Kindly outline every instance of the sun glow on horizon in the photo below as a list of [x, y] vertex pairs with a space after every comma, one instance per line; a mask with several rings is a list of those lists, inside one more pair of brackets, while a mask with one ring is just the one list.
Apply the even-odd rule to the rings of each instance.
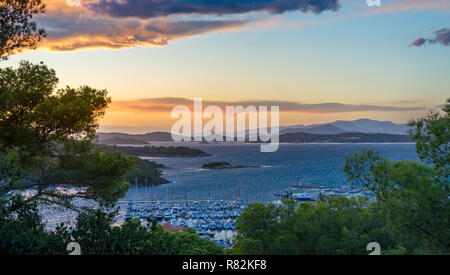
[[[276, 1], [265, 1], [259, 5], [245, 5], [245, 1], [234, 2], [227, 8], [203, 0], [193, 6], [176, 0], [181, 5], [178, 13], [169, 7], [173, 2], [137, 5], [133, 1], [120, 3], [113, 1], [81, 0], [79, 5], [72, 5], [77, 1], [57, 0], [44, 0], [47, 6], [45, 15], [37, 17], [38, 26], [46, 29], [48, 37], [39, 44], [39, 50], [27, 50], [2, 62], [1, 66], [17, 66], [22, 59], [38, 62], [43, 61], [56, 71], [60, 80], [59, 87], [87, 85], [99, 89], [107, 89], [113, 101], [101, 123], [105, 125], [143, 127], [148, 125], [167, 130], [171, 122], [169, 110], [175, 105], [167, 101], [149, 102], [154, 99], [169, 98], [186, 99], [176, 103], [188, 104], [193, 98], [200, 97], [212, 104], [237, 103], [280, 105], [280, 121], [282, 125], [323, 123], [338, 120], [350, 120], [366, 118], [404, 123], [445, 101], [450, 94], [448, 72], [450, 64], [449, 48], [443, 40], [438, 40], [436, 31], [450, 27], [450, 2], [441, 0], [424, 1], [410, 0], [389, 0], [378, 8], [369, 8], [364, 1], [341, 0], [339, 8], [334, 0], [324, 0], [330, 5], [312, 6], [304, 13], [301, 7], [302, 0], [291, 1], [300, 5], [287, 8]], [[411, 44], [419, 38], [425, 43]]]

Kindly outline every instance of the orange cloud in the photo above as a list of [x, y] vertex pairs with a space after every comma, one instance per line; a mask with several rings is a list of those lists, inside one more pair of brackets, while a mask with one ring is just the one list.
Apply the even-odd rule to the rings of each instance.
[[88, 0], [79, 1], [80, 5], [76, 5], [76, 0], [46, 0], [46, 13], [36, 18], [37, 23], [45, 29], [47, 33], [47, 38], [40, 43], [40, 48], [55, 51], [69, 51], [88, 48], [108, 48], [112, 49], [127, 48], [137, 46], [164, 46], [171, 40], [205, 33], [215, 31], [230, 30], [239, 28], [249, 23], [245, 20], [234, 20], [230, 19], [220, 20], [206, 19], [194, 20], [164, 17], [149, 19], [127, 18], [114, 18], [106, 15], [100, 16], [86, 8], [85, 5], [98, 1]]
[[48, 36], [40, 45], [41, 48], [57, 51], [66, 51], [87, 48], [111, 48], [116, 49], [137, 46], [164, 46], [171, 40], [200, 34], [212, 31], [227, 30], [238, 28], [246, 24], [246, 21], [228, 20], [215, 20], [201, 21], [197, 20], [172, 22], [168, 22], [163, 19], [150, 20], [94, 18], [80, 16], [74, 16], [54, 17], [50, 15], [38, 19], [39, 23], [46, 29]]
[[[157, 1], [153, 4], [143, 0], [112, 1], [94, 0], [46, 0], [46, 12], [43, 16], [39, 16], [35, 21], [47, 31], [47, 38], [40, 44], [40, 48], [55, 51], [69, 51], [88, 48], [110, 48], [114, 49], [138, 46], [165, 46], [171, 40], [202, 34], [209, 32], [240, 29], [252, 22], [256, 22], [263, 19], [253, 13], [262, 12], [269, 12], [277, 15], [290, 10], [319, 13], [326, 10], [337, 10], [339, 6], [339, 0], [295, 0], [295, 5], [285, 5], [280, 1], [270, 1], [258, 3], [238, 1], [233, 1], [228, 4], [217, 5], [212, 1], [195, 1], [195, 9], [191, 11], [192, 5], [187, 1]], [[174, 10], [168, 9], [167, 5], [175, 5]], [[184, 8], [178, 12], [174, 12], [180, 5]], [[114, 13], [108, 13], [114, 7]], [[139, 16], [134, 16], [135, 12], [139, 12]], [[195, 17], [189, 16], [195, 13]], [[245, 13], [249, 16], [241, 16]], [[126, 13], [123, 7], [127, 8]]]
[[[324, 103], [308, 104], [286, 101], [266, 101], [251, 100], [247, 101], [238, 101], [234, 102], [220, 101], [203, 101], [203, 107], [214, 105], [214, 106], [218, 106], [224, 110], [226, 106], [235, 106], [240, 105], [245, 107], [250, 105], [257, 106], [280, 106], [280, 111], [291, 112], [316, 113], [333, 113], [356, 112], [374, 111], [379, 112], [390, 112], [394, 111], [399, 112], [424, 110], [424, 107], [412, 106], [373, 105], [360, 105], [336, 103], [332, 102]], [[182, 98], [177, 98], [167, 97], [165, 98], [156, 98], [142, 99], [127, 101], [113, 101], [110, 106], [110, 111], [132, 111], [138, 113], [147, 113], [170, 112], [175, 106], [182, 105], [193, 109], [193, 100]]]

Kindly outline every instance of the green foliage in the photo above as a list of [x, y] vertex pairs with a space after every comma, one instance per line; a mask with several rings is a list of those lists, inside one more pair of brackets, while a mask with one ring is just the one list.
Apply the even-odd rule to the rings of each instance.
[[411, 137], [416, 143], [416, 150], [420, 158], [426, 162], [432, 164], [437, 170], [438, 174], [441, 178], [440, 181], [445, 181], [443, 187], [449, 189], [450, 155], [449, 156], [450, 148], [450, 99], [448, 99], [441, 112], [431, 112], [425, 117], [414, 120], [409, 123], [410, 127], [410, 133]]
[[[279, 217], [279, 212], [277, 207], [272, 203], [265, 205], [262, 203], [254, 203], [247, 206], [247, 207], [239, 217], [237, 221], [238, 222], [237, 227], [238, 232], [236, 250], [248, 254], [270, 254], [269, 248], [273, 245], [274, 237], [280, 235], [280, 228], [278, 219]], [[241, 243], [238, 241], [244, 241]]]
[[6, 59], [8, 55], [12, 54], [24, 48], [34, 48], [39, 40], [40, 41], [41, 37], [45, 37], [45, 33], [43, 29], [38, 29], [35, 22], [32, 21], [33, 15], [44, 13], [45, 7], [41, 0], [0, 0], [0, 59]]
[[137, 157], [133, 157], [134, 163], [133, 168], [128, 171], [126, 178], [128, 182], [135, 183], [137, 179], [138, 186], [154, 186], [166, 183], [168, 183], [168, 181], [161, 177], [161, 171], [158, 169], [164, 167], [164, 165], [151, 161], [143, 159]]
[[[102, 117], [110, 101], [105, 90], [98, 90], [85, 86], [75, 89], [68, 87], [64, 89], [56, 90], [58, 80], [54, 71], [42, 64], [32, 64], [28, 62], [21, 62], [18, 69], [6, 68], [0, 70], [0, 254], [67, 254], [66, 246], [71, 240], [79, 241], [85, 254], [208, 254], [221, 252], [216, 245], [208, 240], [201, 239], [194, 232], [172, 233], [163, 231], [160, 226], [154, 225], [150, 228], [144, 227], [134, 220], [117, 227], [112, 226], [115, 213], [103, 212], [125, 195], [129, 187], [124, 178], [134, 176], [147, 177], [153, 182], [161, 181], [158, 164], [131, 156], [125, 156], [120, 152], [106, 153], [100, 148], [95, 148], [93, 143], [98, 119]], [[53, 232], [47, 232], [39, 214], [39, 206], [44, 205], [52, 206], [57, 205], [74, 208], [71, 202], [74, 197], [97, 200], [100, 204], [100, 210], [82, 211], [78, 218], [76, 227], [72, 229], [62, 225]], [[67, 192], [57, 187], [68, 188], [76, 188], [74, 192]], [[25, 190], [30, 191], [25, 198], [20, 193]]]
[[195, 232], [195, 230], [187, 230], [183, 232], [172, 232], [164, 231], [161, 226], [154, 222], [146, 226], [141, 225], [139, 220], [133, 219], [119, 226], [112, 226], [115, 213], [108, 213], [98, 210], [97, 212], [81, 214], [78, 218], [76, 227], [72, 232], [73, 239], [80, 244], [83, 255], [110, 255], [114, 254], [121, 255], [193, 255], [222, 254], [222, 249], [214, 243], [208, 239], [201, 239]]
[[191, 229], [181, 232], [172, 232], [164, 231], [162, 227], [154, 222], [147, 226], [140, 225], [140, 221], [133, 219], [119, 226], [113, 225], [116, 212], [106, 212], [101, 209], [90, 212], [85, 212], [79, 215], [75, 227], [71, 229], [63, 224], [53, 232], [46, 231], [37, 210], [37, 204], [24, 204], [22, 197], [16, 196], [7, 203], [3, 200], [0, 204], [0, 255], [65, 255], [69, 253], [66, 249], [67, 244], [73, 241], [80, 243], [81, 255], [215, 255], [224, 253], [222, 248], [208, 239], [202, 239]]
[[0, 131], [0, 137], [6, 145], [19, 146], [34, 152], [38, 150], [54, 150], [57, 143], [73, 140], [77, 137], [87, 137], [92, 138], [95, 134], [98, 119], [104, 115], [105, 109], [110, 102], [106, 90], [98, 90], [85, 86], [75, 89], [69, 87], [55, 91], [58, 80], [54, 71], [43, 64], [34, 64], [23, 61], [17, 69], [9, 68], [0, 69]]
[[[88, 199], [99, 199], [104, 203], [112, 203], [123, 197], [128, 190], [129, 184], [124, 181], [124, 175], [126, 175], [133, 165], [133, 159], [125, 156], [119, 153], [109, 154], [105, 153], [100, 150], [96, 150], [80, 155], [67, 155], [63, 167], [61, 180], [65, 180], [65, 182], [77, 187], [82, 187], [83, 191], [78, 193], [76, 196]], [[61, 171], [54, 173], [60, 175]]]
[[[12, 183], [16, 183], [20, 184], [20, 182], [23, 177], [21, 169], [20, 156], [17, 148], [4, 148], [6, 149], [0, 152], [0, 179], [4, 185], [11, 185]], [[0, 148], [4, 147], [0, 143]]]
[[44, 230], [44, 226], [38, 212], [36, 203], [24, 203], [22, 196], [14, 196], [7, 201], [4, 199], [0, 199], [0, 255], [34, 255], [45, 254], [50, 255], [65, 254], [65, 248], [70, 239], [64, 227], [58, 227], [55, 232], [48, 232]]
[[434, 112], [424, 117], [411, 122], [411, 138], [416, 141], [416, 151], [424, 163], [405, 161], [393, 162], [383, 158], [371, 150], [363, 151], [347, 158], [344, 170], [348, 176], [348, 181], [354, 185], [361, 186], [374, 192], [385, 214], [386, 222], [399, 244], [399, 249], [408, 251], [410, 253], [448, 253], [450, 249], [450, 201], [449, 170], [450, 160], [449, 156], [450, 132], [450, 99], [441, 112]]
[[387, 224], [399, 243], [410, 251], [420, 248], [431, 253], [447, 253], [450, 245], [449, 216], [450, 218], [449, 192], [442, 187], [442, 183], [436, 181], [437, 170], [424, 164], [410, 161], [401, 161], [393, 162], [382, 158], [372, 151], [365, 151], [349, 157], [344, 170], [349, 175], [348, 180], [354, 184], [360, 185], [374, 192], [379, 203], [385, 214], [384, 216]]
[[367, 254], [366, 245], [370, 242], [376, 240], [385, 249], [394, 248], [394, 243], [383, 222], [377, 203], [369, 203], [363, 199], [347, 199], [343, 196], [326, 202], [322, 201], [315, 204], [309, 203], [304, 203], [297, 207], [296, 202], [287, 200], [280, 205], [258, 203], [249, 205], [238, 219], [238, 229], [237, 242], [233, 249], [233, 253], [238, 254], [323, 254]]
[[[34, 64], [27, 62], [21, 62], [19, 68], [0, 68], [0, 161], [0, 197], [12, 191], [19, 191], [32, 188], [38, 192], [26, 201], [44, 201], [71, 207], [70, 201], [74, 197], [79, 197], [99, 200], [103, 204], [111, 204], [124, 195], [129, 186], [124, 180], [133, 163], [132, 159], [121, 154], [106, 154], [98, 150], [94, 150], [93, 142], [99, 118], [103, 116], [110, 99], [105, 90], [98, 90], [85, 86], [76, 89], [68, 87], [56, 91], [58, 80], [54, 71], [43, 64]], [[59, 191], [54, 187], [78, 187], [79, 193], [70, 194]]]

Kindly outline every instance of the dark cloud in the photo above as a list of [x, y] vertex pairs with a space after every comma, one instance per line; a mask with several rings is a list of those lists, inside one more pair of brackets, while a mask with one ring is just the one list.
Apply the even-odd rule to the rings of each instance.
[[441, 44], [446, 46], [450, 45], [450, 29], [446, 28], [444, 28], [434, 32], [435, 36], [435, 38], [431, 39], [419, 38], [412, 42], [413, 43], [409, 46], [417, 46], [419, 47], [424, 45], [428, 43], [429, 44]]
[[297, 11], [319, 13], [328, 10], [336, 10], [340, 8], [340, 4], [339, 0], [226, 0], [216, 0], [214, 1], [206, 0], [121, 0], [99, 0], [98, 2], [85, 4], [86, 7], [98, 14], [105, 14], [113, 17], [117, 17], [121, 18], [126, 17], [149, 18], [173, 15], [188, 14], [211, 15], [222, 15], [239, 14], [251, 12], [268, 12], [272, 14], [280, 14], [289, 11]]
[[417, 39], [410, 44], [410, 46], [420, 46], [424, 45], [427, 41], [427, 40], [423, 38], [419, 38]]
[[436, 36], [436, 37], [434, 40], [435, 43], [439, 43], [444, 45], [446, 46], [450, 45], [450, 29], [446, 28], [439, 30], [435, 32]]
[[46, 26], [47, 39], [40, 45], [56, 51], [64, 51], [85, 48], [91, 48], [100, 47], [117, 49], [131, 47], [139, 45], [160, 46], [166, 46], [169, 40], [201, 34], [213, 31], [225, 30], [242, 26], [248, 21], [230, 20], [207, 20], [203, 21], [199, 20], [168, 22], [161, 20], [151, 22], [147, 22], [139, 20], [127, 19], [68, 17], [52, 17], [48, 16], [38, 18], [39, 23]]
[[[369, 105], [356, 105], [336, 103], [301, 104], [303, 103], [284, 101], [239, 101], [235, 102], [217, 101], [203, 101], [203, 107], [214, 105], [224, 109], [227, 106], [236, 106], [240, 105], [245, 107], [250, 105], [257, 106], [280, 106], [280, 111], [293, 111], [313, 113], [330, 113], [351, 112], [374, 111], [412, 111], [423, 110], [423, 107], [405, 107], [391, 106]], [[114, 101], [111, 108], [115, 109], [132, 110], [138, 112], [170, 111], [177, 105], [184, 105], [190, 107], [193, 105], [193, 100], [182, 98], [176, 98], [167, 97], [163, 98], [155, 98], [126, 101]]]

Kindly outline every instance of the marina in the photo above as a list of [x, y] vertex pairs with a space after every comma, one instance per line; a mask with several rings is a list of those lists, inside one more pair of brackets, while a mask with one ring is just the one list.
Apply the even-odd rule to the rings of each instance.
[[201, 238], [209, 238], [222, 247], [231, 247], [233, 244], [233, 238], [236, 233], [236, 220], [245, 207], [241, 200], [205, 200], [199, 201], [175, 200], [173, 201], [122, 201], [118, 203], [121, 209], [123, 220], [117, 222], [123, 222], [134, 218], [140, 220], [145, 223], [155, 220], [166, 228], [165, 224], [170, 224], [170, 228], [177, 230], [183, 230], [186, 228], [194, 228]]
[[[241, 198], [242, 194], [242, 184], [238, 182], [235, 186], [235, 199], [219, 199], [213, 196], [209, 199], [198, 200], [176, 199], [153, 200], [154, 195], [146, 192], [140, 193], [147, 187], [140, 187], [136, 184], [130, 190], [131, 195], [115, 204], [119, 210], [114, 222], [117, 226], [131, 219], [136, 219], [145, 225], [151, 224], [155, 219], [165, 230], [173, 231], [175, 230], [182, 231], [192, 227], [201, 238], [208, 238], [224, 248], [233, 247], [237, 230], [237, 219], [248, 204], [256, 201], [248, 202]], [[370, 192], [347, 186], [333, 187], [299, 183], [299, 185], [288, 185], [292, 187], [285, 189], [280, 193], [272, 193], [272, 200], [260, 201], [266, 203], [270, 202], [279, 203], [284, 199], [293, 199], [299, 203], [314, 202], [327, 197], [344, 196], [348, 198], [361, 195], [373, 200], [375, 196]], [[45, 218], [47, 229], [54, 230], [62, 221], [70, 226], [74, 226], [77, 216], [77, 212], [69, 211], [60, 212], [56, 209], [41, 207], [41, 212]], [[99, 206], [78, 198], [76, 204], [84, 207], [95, 208]], [[267, 194], [268, 190], [261, 188], [259, 192]], [[301, 188], [295, 188], [291, 186], [301, 186]]]
[[[122, 223], [131, 219], [137, 219], [144, 223], [149, 223], [155, 220], [162, 225], [165, 230], [183, 230], [187, 228], [194, 228], [199, 236], [203, 238], [208, 238], [225, 248], [233, 246], [234, 237], [236, 234], [236, 220], [242, 212], [246, 205], [241, 198], [241, 184], [238, 182], [237, 199], [233, 200], [216, 199], [206, 200], [163, 200], [159, 201], [143, 199], [135, 193], [131, 200], [125, 200], [118, 202], [121, 210], [121, 219], [117, 222]], [[285, 190], [281, 193], [275, 193], [274, 196], [284, 199], [293, 199], [300, 203], [305, 202], [313, 202], [326, 197], [340, 196], [351, 197], [361, 195], [372, 197], [370, 193], [357, 188], [352, 188], [345, 186], [338, 188], [332, 188], [318, 185], [308, 184], [303, 184], [300, 180], [300, 184], [291, 186], [290, 190]], [[302, 192], [296, 192], [299, 188]]]

